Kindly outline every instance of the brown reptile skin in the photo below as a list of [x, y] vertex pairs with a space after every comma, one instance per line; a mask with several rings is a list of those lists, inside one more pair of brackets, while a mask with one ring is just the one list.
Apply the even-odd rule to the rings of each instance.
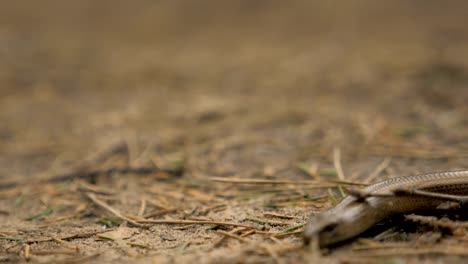
[[417, 210], [436, 210], [439, 206], [448, 201], [444, 199], [415, 195], [392, 196], [393, 191], [403, 188], [410, 190], [414, 189], [437, 193], [463, 196], [468, 194], [468, 171], [455, 171], [451, 172], [443, 172], [412, 176], [402, 177], [387, 180], [367, 187], [362, 190], [364, 193], [377, 194], [389, 194], [389, 197], [370, 196], [363, 201], [351, 196], [344, 199], [335, 207], [318, 215], [311, 217], [306, 226], [303, 235], [304, 241], [307, 245], [312, 239], [318, 239], [318, 244], [322, 247], [326, 247], [352, 238], [357, 236], [375, 224], [393, 215], [410, 213]]

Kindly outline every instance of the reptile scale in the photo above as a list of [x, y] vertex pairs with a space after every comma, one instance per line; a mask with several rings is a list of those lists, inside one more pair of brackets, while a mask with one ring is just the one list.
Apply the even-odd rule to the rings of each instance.
[[460, 206], [468, 202], [468, 171], [453, 171], [395, 178], [371, 185], [345, 198], [335, 207], [318, 215], [311, 217], [306, 226], [303, 235], [304, 241], [307, 245], [312, 239], [317, 239], [320, 247], [327, 247], [356, 237], [379, 222], [389, 217], [401, 214], [405, 214], [421, 210], [434, 210], [446, 208], [452, 208], [454, 204]]

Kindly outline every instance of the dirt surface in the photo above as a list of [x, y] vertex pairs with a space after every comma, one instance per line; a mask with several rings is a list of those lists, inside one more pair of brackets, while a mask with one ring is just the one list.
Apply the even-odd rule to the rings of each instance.
[[[385, 235], [358, 240], [337, 249], [322, 253], [302, 247], [301, 226], [312, 215], [333, 206], [330, 193], [339, 198], [336, 186], [322, 188], [299, 181], [329, 180], [337, 178], [337, 163], [341, 164], [346, 181], [362, 182], [375, 174], [374, 182], [393, 177], [433, 171], [467, 169], [468, 163], [468, 35], [465, 15], [468, 5], [461, 1], [379, 1], [230, 1], [45, 1], [11, 2], [0, 8], [0, 262], [125, 263], [133, 260], [142, 263], [245, 263], [352, 262], [433, 263], [460, 262], [466, 257], [468, 245], [464, 230], [451, 235], [430, 226], [409, 231], [397, 229]], [[165, 224], [141, 222], [148, 219], [170, 221]], [[167, 224], [177, 220], [193, 221], [176, 224]]]

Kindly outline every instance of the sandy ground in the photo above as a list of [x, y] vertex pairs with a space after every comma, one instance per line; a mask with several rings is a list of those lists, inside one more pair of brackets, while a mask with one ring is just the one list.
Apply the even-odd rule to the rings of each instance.
[[[386, 2], [363, 1], [331, 1], [139, 1], [35, 1], [3, 4], [0, 12], [0, 262], [60, 263], [100, 263], [137, 261], [143, 263], [245, 263], [352, 262], [431, 263], [462, 262], [468, 247], [464, 233], [451, 234], [430, 227], [391, 231], [390, 235], [357, 240], [338, 249], [322, 253], [302, 248], [300, 227], [310, 216], [332, 206], [329, 194], [340, 197], [335, 187], [317, 188], [298, 181], [337, 179], [335, 160], [341, 163], [346, 180], [360, 182], [375, 174], [373, 182], [392, 177], [433, 171], [466, 169], [468, 162], [468, 35], [465, 16], [467, 6], [461, 1], [394, 1]], [[191, 220], [193, 224], [140, 224], [133, 221], [148, 220]], [[219, 221], [250, 227], [204, 224], [196, 221]], [[239, 183], [240, 179], [270, 181], [262, 184]], [[64, 175], [66, 179], [50, 182], [42, 180]], [[158, 173], [154, 166], [171, 171]]]

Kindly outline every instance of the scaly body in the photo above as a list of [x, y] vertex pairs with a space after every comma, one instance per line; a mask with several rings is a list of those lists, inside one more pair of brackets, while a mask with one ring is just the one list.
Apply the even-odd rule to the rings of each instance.
[[304, 235], [304, 241], [307, 243], [316, 236], [321, 247], [325, 247], [340, 242], [350, 239], [357, 236], [375, 224], [389, 217], [399, 214], [404, 214], [419, 210], [429, 210], [436, 209], [448, 199], [418, 195], [395, 195], [395, 192], [402, 188], [409, 190], [419, 190], [432, 193], [459, 196], [468, 196], [468, 171], [456, 171], [454, 172], [444, 172], [412, 176], [396, 178], [381, 182], [364, 188], [362, 192], [370, 195], [363, 200], [353, 196], [349, 196], [341, 201], [337, 206], [316, 216], [312, 216], [305, 228]]

